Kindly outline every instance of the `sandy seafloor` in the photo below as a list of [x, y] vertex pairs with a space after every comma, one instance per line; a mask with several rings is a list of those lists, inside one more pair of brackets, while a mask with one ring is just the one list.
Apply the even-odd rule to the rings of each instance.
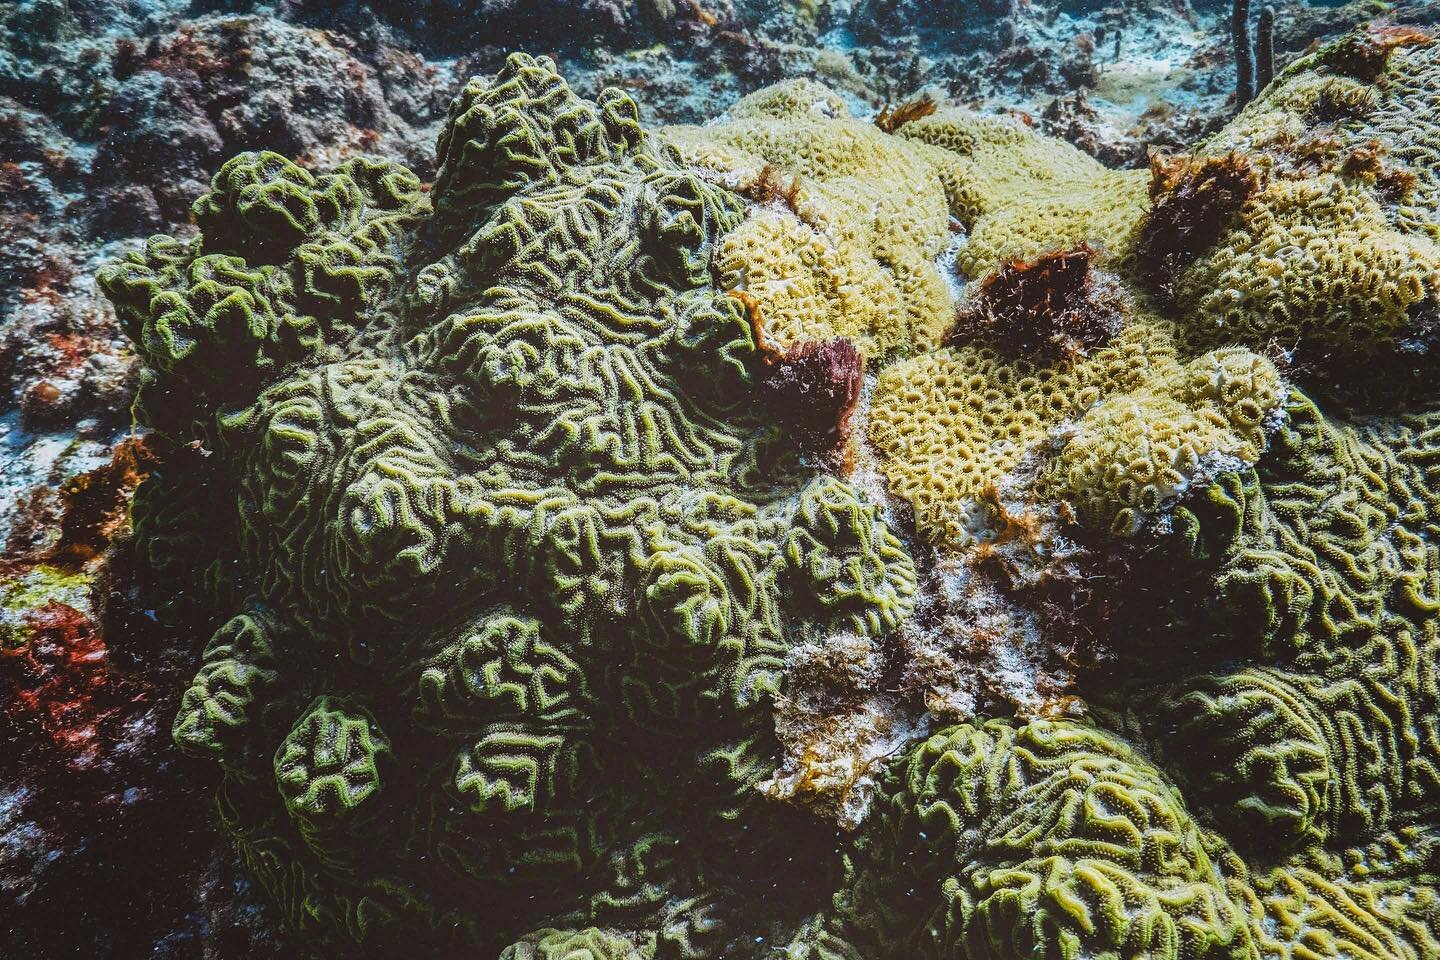
[[[0, 953], [8, 957], [280, 957], [292, 955], [211, 822], [210, 771], [177, 755], [168, 738], [176, 694], [193, 667], [196, 643], [120, 583], [93, 590], [55, 582], [49, 561], [63, 554], [71, 566], [92, 573], [124, 523], [124, 503], [145, 454], [128, 416], [136, 364], [91, 278], [98, 263], [159, 232], [187, 234], [190, 204], [226, 156], [267, 147], [317, 165], [358, 153], [379, 153], [432, 176], [434, 140], [451, 97], [469, 75], [493, 72], [511, 50], [550, 54], [581, 94], [613, 84], [634, 92], [649, 123], [703, 121], [749, 91], [788, 77], [813, 77], [833, 87], [863, 116], [923, 92], [987, 111], [1013, 113], [1118, 167], [1144, 166], [1150, 149], [1182, 146], [1222, 124], [1234, 111], [1229, 5], [1195, 0], [949, 3], [915, 0], [774, 3], [745, 0], [422, 0], [401, 4], [301, 0], [272, 4], [211, 0], [28, 0], [0, 3], [0, 545]], [[1358, 1], [1345, 4], [1276, 3], [1279, 64], [1356, 23], [1382, 14], [1421, 23], [1437, 20], [1435, 3]], [[24, 618], [43, 625], [46, 643], [6, 644]], [[112, 645], [99, 624], [110, 626], [124, 624], [127, 641]]]

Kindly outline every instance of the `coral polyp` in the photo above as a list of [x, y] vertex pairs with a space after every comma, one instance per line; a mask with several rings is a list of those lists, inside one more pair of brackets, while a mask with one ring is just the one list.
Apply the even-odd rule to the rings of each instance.
[[217, 808], [249, 871], [314, 955], [665, 958], [1374, 958], [1440, 955], [1437, 639], [1440, 414], [1429, 395], [1440, 261], [1430, 184], [1440, 52], [1406, 34], [1373, 66], [1364, 37], [1294, 63], [1214, 138], [1147, 171], [1115, 171], [1021, 123], [928, 102], [865, 121], [818, 83], [787, 82], [744, 98], [713, 125], [646, 129], [635, 99], [613, 87], [585, 100], [547, 58], [513, 54], [496, 76], [469, 81], [448, 112], [433, 188], [393, 161], [355, 158], [319, 173], [265, 151], [232, 158], [196, 203], [194, 239], [157, 238], [99, 273], [143, 365], [136, 411], [159, 455], [133, 506], [140, 559], [218, 624], [174, 721], [175, 742], [223, 770]]

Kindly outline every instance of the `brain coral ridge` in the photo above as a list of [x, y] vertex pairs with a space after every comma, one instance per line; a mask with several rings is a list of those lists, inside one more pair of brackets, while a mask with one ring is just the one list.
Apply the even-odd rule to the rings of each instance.
[[[138, 416], [175, 444], [201, 443], [221, 464], [213, 479], [235, 505], [202, 523], [192, 511], [179, 520], [189, 537], [231, 538], [246, 590], [217, 589], [234, 614], [216, 630], [174, 725], [177, 742], [226, 770], [221, 810], [251, 868], [309, 944], [399, 945], [416, 932], [517, 955], [614, 949], [623, 930], [636, 950], [721, 952], [740, 924], [763, 923], [722, 891], [761, 883], [760, 861], [787, 864], [818, 831], [783, 807], [771, 812], [754, 786], [773, 772], [777, 746], [770, 711], [789, 647], [809, 634], [882, 635], [909, 613], [915, 578], [908, 553], [854, 486], [804, 463], [753, 389], [763, 364], [744, 306], [711, 279], [716, 244], [743, 219], [743, 200], [690, 171], [640, 129], [633, 102], [610, 91], [593, 104], [572, 94], [547, 61], [516, 56], [494, 82], [472, 82], [457, 100], [440, 146], [441, 173], [428, 196], [403, 169], [358, 161], [317, 177], [272, 154], [245, 155], [224, 166], [196, 208], [202, 235], [190, 245], [159, 238], [101, 276], [147, 365]], [[597, 932], [518, 938], [561, 922]], [[171, 518], [136, 511], [143, 537]], [[805, 892], [769, 899], [781, 918]], [[696, 847], [686, 797], [706, 825]], [[617, 803], [593, 804], [599, 784]], [[759, 841], [764, 855], [736, 857]]]
[[144, 366], [136, 413], [165, 455], [135, 497], [135, 553], [177, 618], [212, 630], [173, 726], [177, 744], [223, 770], [217, 808], [247, 867], [313, 955], [623, 958], [1414, 958], [1440, 956], [1436, 611], [1440, 611], [1439, 408], [1418, 389], [1434, 312], [1433, 116], [1440, 55], [1411, 42], [1350, 77], [1354, 58], [1321, 51], [1288, 70], [1216, 138], [1149, 171], [1116, 172], [1016, 122], [947, 107], [883, 130], [813, 82], [788, 82], [747, 97], [710, 126], [645, 130], [627, 94], [577, 97], [547, 59], [514, 54], [495, 78], [470, 80], [450, 108], [431, 189], [392, 162], [359, 158], [318, 174], [267, 152], [224, 164], [195, 208], [198, 237], [155, 238], [99, 275]]

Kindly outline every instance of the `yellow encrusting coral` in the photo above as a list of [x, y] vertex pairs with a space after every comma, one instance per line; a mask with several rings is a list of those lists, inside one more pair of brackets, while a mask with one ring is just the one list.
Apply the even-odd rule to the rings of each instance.
[[1132, 237], [1147, 203], [1148, 175], [1143, 171], [1112, 171], [1068, 143], [1038, 134], [1016, 119], [985, 116], [953, 107], [903, 125], [896, 133], [900, 138], [942, 149], [946, 155], [938, 164], [952, 210], [970, 232], [958, 253], [957, 264], [967, 279], [979, 279], [1009, 258], [1030, 258], [1044, 252], [1087, 244], [1101, 253], [1102, 266], [1123, 263], [1131, 254]]
[[1195, 344], [1276, 342], [1283, 349], [1302, 347], [1307, 354], [1360, 358], [1387, 353], [1417, 333], [1412, 324], [1415, 309], [1440, 300], [1440, 246], [1428, 238], [1404, 234], [1392, 228], [1374, 191], [1350, 178], [1326, 174], [1303, 179], [1275, 179], [1242, 208], [1237, 221], [1211, 252], [1181, 275], [1178, 302], [1192, 306], [1185, 328]]
[[1434, 344], [1440, 301], [1440, 235], [1435, 212], [1440, 186], [1435, 164], [1440, 132], [1440, 63], [1426, 45], [1395, 50], [1381, 80], [1372, 83], [1337, 71], [1323, 52], [1296, 63], [1261, 97], [1196, 152], [1210, 158], [1239, 150], [1264, 174], [1265, 185], [1239, 209], [1228, 229], [1188, 267], [1176, 283], [1183, 327], [1197, 349], [1225, 343], [1272, 344], [1333, 382], [1343, 380], [1353, 364], [1424, 354]]
[[1124, 536], [1135, 534], [1143, 522], [1178, 502], [1195, 484], [1207, 482], [1217, 474], [1255, 461], [1266, 447], [1268, 428], [1275, 423], [1285, 396], [1284, 386], [1272, 362], [1247, 350], [1234, 348], [1207, 353], [1127, 393], [1112, 394], [1052, 434], [1050, 446], [1057, 449], [1041, 463], [1033, 488], [1036, 500], [1070, 503], [1080, 523]]
[[790, 203], [759, 203], [717, 249], [715, 263], [724, 281], [758, 298], [770, 332], [782, 343], [840, 335], [852, 338], [866, 355], [903, 354], [936, 347], [953, 318], [951, 282], [980, 278], [1007, 258], [1024, 257], [1087, 243], [1102, 253], [1102, 262], [1122, 262], [1130, 253], [1129, 239], [1147, 202], [1147, 178], [1139, 171], [1112, 172], [1069, 144], [1039, 135], [1016, 121], [950, 108], [902, 124], [892, 136], [874, 124], [852, 118], [837, 95], [811, 81], [792, 81], [753, 94], [730, 109], [722, 123], [701, 127], [671, 127], [663, 135], [686, 161], [710, 170], [726, 184], [743, 192], [777, 168], [789, 179]]
[[732, 107], [725, 122], [706, 127], [669, 127], [663, 135], [686, 162], [710, 171], [725, 184], [745, 194], [777, 167], [788, 179], [788, 201], [754, 205], [745, 221], [723, 238], [713, 258], [723, 284], [754, 296], [762, 308], [767, 334], [782, 344], [847, 336], [868, 356], [934, 347], [949, 325], [954, 300], [935, 263], [950, 241], [948, 203], [937, 168], [938, 152], [892, 137], [869, 122], [853, 119], [837, 96], [812, 81], [792, 81], [755, 93]]
[[1264, 423], [1278, 412], [1284, 396], [1279, 375], [1271, 361], [1245, 350], [1216, 351], [1182, 364], [1165, 323], [1151, 315], [1133, 319], [1109, 344], [1081, 358], [1044, 363], [1032, 358], [1006, 359], [990, 347], [971, 345], [946, 349], [895, 364], [881, 374], [870, 412], [870, 436], [895, 491], [915, 505], [919, 529], [933, 541], [957, 550], [988, 538], [992, 527], [985, 491], [1009, 478], [1028, 453], [1047, 446], [1029, 494], [1040, 501], [1066, 500], [1085, 524], [1128, 534], [1179, 496], [1196, 480], [1212, 474], [1221, 456], [1252, 462], [1264, 447]]

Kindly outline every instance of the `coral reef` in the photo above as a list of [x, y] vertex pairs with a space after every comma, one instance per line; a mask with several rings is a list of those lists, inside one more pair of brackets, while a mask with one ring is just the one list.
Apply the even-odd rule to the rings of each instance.
[[[537, 4], [424, 1], [399, 11], [393, 4], [228, 0], [0, 0], [0, 540], [6, 541], [0, 591], [27, 582], [65, 523], [67, 489], [108, 466], [127, 434], [138, 369], [113, 312], [92, 281], [97, 259], [142, 247], [145, 237], [164, 231], [189, 239], [190, 207], [219, 163], [241, 150], [282, 150], [307, 168], [336, 166], [358, 154], [380, 154], [432, 179], [431, 150], [453, 91], [472, 73], [495, 71], [509, 47], [550, 47], [580, 90], [616, 85], [642, 94], [652, 119], [695, 122], [758, 87], [788, 76], [815, 76], [841, 90], [856, 115], [907, 94], [927, 78], [913, 50], [859, 47], [844, 39], [848, 13], [836, 4], [552, 1]], [[49, 593], [17, 587], [7, 617], [23, 624], [32, 615], [63, 631], [49, 647], [64, 670], [123, 676], [99, 688], [78, 679], [51, 686], [28, 669], [6, 672], [6, 700], [19, 702], [35, 689], [108, 689], [133, 702], [100, 724], [96, 750], [109, 760], [78, 771], [50, 736], [29, 722], [4, 726], [0, 877], [11, 922], [0, 927], [0, 944], [17, 956], [191, 956], [267, 956], [277, 950], [273, 921], [233, 875], [228, 843], [204, 823], [204, 774], [177, 755], [156, 719], [174, 711], [172, 667], [188, 673], [195, 639], [216, 628], [165, 577], [196, 577], [174, 539], [129, 543], [119, 529], [119, 567], [141, 554], [154, 582], [112, 593], [101, 557], [87, 607], [78, 586], [55, 598], [85, 615], [78, 633], [48, 611]], [[842, 340], [776, 347], [755, 383], [786, 418], [785, 430], [818, 458], [842, 463], [858, 386], [858, 356]], [[151, 480], [134, 505], [136, 517], [172, 512], [163, 487], [204, 468], [210, 448], [182, 448], [150, 464]], [[144, 677], [131, 670], [131, 647], [149, 645]], [[143, 841], [159, 832], [177, 841], [153, 851]], [[155, 887], [135, 888], [134, 875], [164, 875]], [[77, 897], [99, 885], [126, 895]], [[138, 793], [118, 793], [109, 777], [124, 778]]]
[[[507, 956], [882, 955], [929, 936], [925, 950], [1121, 952], [1404, 957], [1434, 955], [1430, 718], [1429, 402], [1436, 317], [1435, 2], [1280, 4], [1256, 26], [1279, 74], [1237, 118], [1229, 2], [756, 3], [751, 0], [425, 0], [402, 8], [353, 0], [0, 0], [0, 786], [0, 946], [13, 955], [288, 956], [278, 919], [299, 909], [314, 951], [384, 953], [388, 924], [422, 944], [465, 889], [501, 905], [488, 930], [453, 935]], [[1139, 850], [1182, 837], [1174, 869], [1094, 847], [1087, 825], [1057, 826], [1041, 873], [1026, 842], [986, 847], [1002, 829], [1031, 829], [1018, 784], [1065, 803], [1136, 795]], [[952, 747], [1026, 776], [988, 793], [949, 850], [907, 835], [921, 770]], [[496, 121], [488, 82], [512, 48], [550, 52], [578, 97], [526, 73], [532, 108]], [[520, 854], [557, 849], [532, 821], [564, 816], [587, 888]], [[888, 883], [910, 870], [954, 894], [955, 917], [922, 934], [935, 899]], [[532, 818], [505, 846], [480, 849], [466, 824]], [[370, 842], [405, 850], [363, 884], [347, 867]], [[646, 800], [575, 809], [597, 775]], [[1101, 875], [1122, 892], [1079, 922]], [[120, 316], [93, 280], [98, 262], [120, 257], [109, 283]], [[513, 855], [529, 865], [517, 880], [484, 863]], [[504, 242], [465, 244], [502, 220]], [[475, 545], [475, 509], [498, 539]], [[557, 309], [554, 284], [584, 293]], [[205, 799], [218, 789], [227, 837]], [[469, 309], [494, 293], [503, 315]], [[508, 571], [480, 590], [475, 569]]]
[[[854, 5], [552, 0], [544, 4], [422, 2], [398, 17], [387, 5], [300, 0], [264, 6], [250, 2], [17, 0], [0, 4], [0, 186], [0, 236], [9, 254], [0, 274], [0, 407], [22, 412], [22, 423], [6, 425], [6, 449], [28, 464], [14, 484], [22, 488], [88, 465], [58, 465], [47, 452], [52, 438], [79, 423], [103, 442], [114, 443], [135, 372], [105, 304], [89, 282], [96, 250], [103, 242], [180, 228], [217, 163], [244, 149], [272, 149], [311, 164], [336, 163], [359, 151], [394, 158], [428, 179], [429, 151], [451, 94], [470, 74], [498, 68], [507, 47], [541, 44], [555, 51], [580, 88], [596, 91], [607, 83], [641, 92], [652, 114], [663, 121], [697, 121], [756, 87], [794, 76], [811, 76], [837, 89], [853, 113], [895, 102], [922, 86], [1020, 117], [1044, 117], [1043, 126], [1113, 164], [1144, 166], [1146, 144], [1186, 145], [1224, 110], [1216, 79], [1228, 69], [1206, 46], [1215, 32], [1212, 14], [1143, 4], [1096, 10], [1093, 4], [995, 4], [960, 14], [898, 0]], [[1360, 4], [1324, 13], [1284, 9], [1277, 21], [1278, 46], [1285, 57], [1375, 11]], [[885, 41], [868, 48], [845, 38], [879, 31]], [[1422, 5], [1401, 0], [1396, 15]], [[76, 340], [87, 363], [74, 363]]]
[[[796, 458], [792, 417], [770, 415], [767, 396], [792, 397], [794, 386], [753, 390], [786, 366], [807, 390], [803, 400], [837, 432], [858, 387], [858, 355], [830, 346], [766, 356], [741, 301], [713, 282], [710, 265], [722, 236], [741, 225], [743, 200], [681, 165], [672, 149], [642, 133], [633, 101], [613, 89], [592, 102], [574, 96], [549, 62], [516, 55], [493, 81], [472, 81], [457, 99], [439, 144], [440, 172], [429, 195], [398, 165], [354, 160], [316, 177], [272, 154], [243, 154], [225, 165], [195, 209], [201, 235], [189, 245], [161, 238], [100, 274], [145, 364], [136, 413], [167, 442], [215, 451], [206, 472], [232, 499], [196, 543], [195, 514], [137, 513], [137, 539], [184, 538], [202, 557], [221, 541], [255, 587], [248, 597], [208, 577], [213, 603], [235, 603], [179, 708], [174, 735], [185, 750], [217, 759], [226, 772], [222, 808], [244, 858], [308, 946], [404, 943], [424, 928], [442, 941], [493, 949], [568, 916], [708, 952], [819, 894], [802, 886], [770, 903], [719, 897], [721, 887], [744, 888], [817, 835], [802, 823], [778, 844], [775, 818], [798, 817], [756, 791], [781, 748], [767, 705], [778, 693], [788, 648], [801, 636], [881, 637], [911, 610], [915, 571], [906, 551], [857, 490]], [[713, 825], [704, 849], [689, 844], [675, 783]], [[617, 805], [594, 804], [594, 783], [610, 783]], [[483, 917], [469, 907], [481, 891], [493, 904]], [[833, 378], [838, 404], [816, 395]], [[195, 496], [193, 480], [166, 495]], [[415, 630], [417, 607], [435, 626]]]
[[98, 276], [142, 362], [136, 411], [159, 458], [133, 501], [135, 570], [171, 585], [173, 610], [217, 621], [173, 722], [178, 745], [220, 767], [219, 812], [245, 863], [307, 953], [387, 955], [403, 948], [519, 957], [880, 957], [1427, 958], [1440, 950], [1435, 665], [1440, 654], [1435, 405], [1421, 378], [1433, 365], [1435, 244], [1426, 135], [1440, 55], [1424, 34], [1360, 33], [1292, 64], [1224, 130], [1149, 170], [1114, 171], [1025, 125], [952, 106], [886, 112], [883, 125], [856, 118], [839, 95], [811, 81], [785, 82], [741, 100], [714, 125], [644, 129], [634, 99], [615, 88], [582, 98], [549, 59], [513, 54], [494, 78], [470, 80], [448, 110], [432, 190], [395, 160], [351, 158], [314, 173], [274, 153], [243, 153], [222, 166], [194, 207], [195, 237], [155, 237]]
[[[1143, 140], [1180, 144], [1215, 112], [1212, 100], [1192, 98], [1190, 73], [1148, 76], [1145, 91], [1104, 92], [1111, 39], [1126, 58], [1167, 63], [1205, 34], [1204, 16], [1176, 33], [1171, 12], [1139, 6], [1120, 15], [1077, 4], [1050, 13], [1019, 4], [999, 5], [957, 20], [903, 3], [840, 5], [553, 0], [544, 4], [422, 2], [399, 17], [388, 5], [322, 0], [187, 2], [180, 0], [7, 0], [0, 13], [0, 239], [8, 254], [0, 268], [0, 440], [8, 457], [3, 483], [17, 494], [97, 465], [56, 456], [77, 432], [100, 449], [119, 440], [136, 370], [108, 307], [90, 280], [102, 244], [181, 230], [215, 166], [238, 151], [269, 148], [312, 164], [335, 164], [360, 151], [399, 160], [426, 180], [433, 173], [429, 151], [452, 93], [473, 73], [496, 70], [507, 48], [541, 45], [553, 51], [581, 90], [613, 85], [641, 93], [653, 117], [666, 122], [707, 120], [717, 108], [763, 85], [796, 76], [814, 77], [838, 90], [853, 114], [898, 102], [922, 86], [985, 103], [990, 110], [1037, 116], [1073, 92], [1058, 71], [1063, 58], [1099, 65], [1101, 84], [1067, 122], [1046, 123], [1099, 155], [1129, 165], [1144, 165]], [[1344, 12], [1304, 26], [1304, 40], [1281, 40], [1287, 51], [1346, 23]], [[1051, 79], [1037, 85], [1017, 65], [1027, 56], [1044, 63]], [[852, 35], [888, 29], [884, 44], [857, 46]], [[0, 500], [0, 531], [13, 520], [8, 497]], [[1224, 66], [1195, 63], [1196, 78]], [[1125, 120], [1147, 96], [1146, 116]], [[1299, 28], [1282, 16], [1282, 38]], [[953, 43], [953, 30], [963, 30], [969, 45]]]

